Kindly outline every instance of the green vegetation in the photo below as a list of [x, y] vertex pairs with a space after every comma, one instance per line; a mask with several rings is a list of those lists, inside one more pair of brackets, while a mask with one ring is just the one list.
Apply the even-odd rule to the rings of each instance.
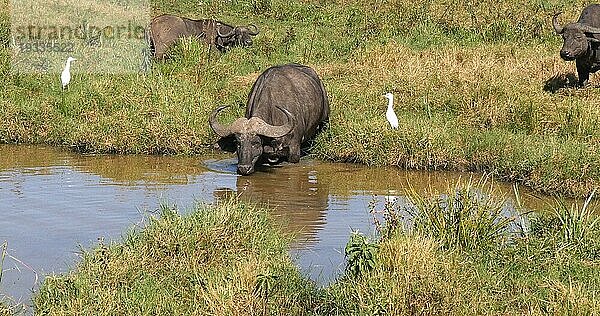
[[376, 243], [371, 242], [363, 235], [356, 232], [351, 235], [351, 236], [345, 248], [345, 255], [347, 259], [346, 272], [349, 276], [356, 277], [368, 273], [374, 269], [376, 264], [376, 258], [378, 247]]
[[[405, 168], [487, 171], [505, 180], [516, 181], [544, 192], [583, 196], [600, 186], [600, 133], [596, 127], [599, 116], [598, 80], [592, 74], [592, 87], [574, 90], [575, 66], [560, 59], [558, 55], [561, 39], [553, 34], [549, 19], [555, 11], [564, 11], [561, 22], [575, 21], [584, 5], [584, 1], [443, 1], [309, 1], [253, 0], [184, 2], [156, 0], [152, 2], [153, 15], [168, 12], [194, 17], [213, 17], [235, 24], [257, 23], [262, 30], [250, 49], [234, 49], [227, 54], [209, 53], [203, 44], [187, 40], [173, 50], [169, 61], [157, 63], [151, 73], [124, 75], [92, 75], [78, 72], [77, 63], [73, 67], [73, 79], [69, 93], [61, 93], [57, 74], [18, 75], [10, 73], [8, 35], [8, 0], [1, 0], [0, 12], [0, 73], [5, 79], [0, 102], [0, 142], [19, 143], [46, 143], [92, 152], [167, 154], [195, 154], [208, 152], [217, 138], [207, 125], [208, 113], [218, 105], [234, 105], [226, 120], [242, 115], [247, 95], [255, 78], [270, 65], [298, 62], [313, 66], [323, 79], [331, 101], [330, 128], [319, 137], [312, 152], [317, 158], [375, 165], [395, 165]], [[390, 130], [384, 117], [386, 101], [381, 95], [388, 91], [394, 92], [400, 124], [399, 130]]]
[[85, 252], [81, 262], [72, 274], [47, 277], [34, 299], [36, 313], [43, 315], [81, 314], [86, 315], [228, 315], [273, 313], [278, 315], [287, 314], [300, 314], [311, 301], [312, 285], [301, 277], [287, 253], [290, 236], [284, 237], [268, 218], [266, 211], [228, 200], [214, 207], [198, 207], [190, 215], [182, 216], [169, 207], [163, 207], [159, 218], [151, 218], [149, 224], [141, 231], [132, 231], [124, 237], [123, 243], [106, 245], [101, 242], [95, 249]]
[[[22, 306], [19, 306], [13, 303], [10, 299], [6, 297], [2, 294], [0, 294], [0, 316], [8, 316], [17, 315], [18, 308], [22, 308]], [[4, 262], [6, 255], [7, 242], [5, 240], [0, 247], [0, 289], [1, 289], [3, 273]]]
[[[492, 196], [489, 189], [467, 185], [456, 187], [445, 194], [410, 192], [407, 205], [387, 205], [382, 211], [386, 222], [380, 226], [381, 238], [379, 242], [375, 268], [358, 276], [347, 275], [325, 290], [327, 294], [324, 310], [328, 313], [383, 315], [436, 315], [440, 314], [461, 315], [483, 314], [488, 315], [594, 315], [600, 313], [600, 264], [599, 229], [591, 218], [580, 215], [589, 212], [589, 206], [567, 208], [563, 203], [557, 203], [556, 212], [523, 218], [517, 214], [507, 214], [507, 209], [502, 210], [505, 201]], [[576, 221], [580, 238], [564, 232], [570, 231]]]
[[[0, 254], [0, 286], [2, 282], [3, 266], [5, 254], [6, 242], [2, 244], [2, 251]], [[10, 315], [10, 310], [6, 303], [2, 300], [2, 296], [0, 296], [0, 316]]]
[[[168, 61], [155, 64], [152, 72], [124, 75], [81, 73], [75, 63], [69, 92], [61, 92], [57, 73], [25, 75], [10, 73], [9, 0], [0, 0], [0, 75], [5, 79], [0, 95], [0, 143], [47, 143], [87, 152], [167, 154], [202, 154], [210, 151], [216, 138], [207, 125], [208, 114], [219, 104], [233, 105], [225, 121], [242, 115], [247, 95], [256, 77], [269, 66], [295, 61], [313, 66], [324, 81], [331, 103], [330, 127], [319, 136], [312, 151], [314, 158], [407, 168], [486, 171], [503, 180], [516, 181], [543, 192], [585, 197], [600, 186], [600, 92], [597, 75], [592, 75], [592, 87], [575, 90], [575, 66], [558, 58], [561, 39], [553, 34], [549, 19], [555, 11], [565, 11], [561, 21], [575, 21], [586, 1], [534, 1], [318, 0], [152, 1], [153, 15], [169, 12], [187, 16], [217, 18], [233, 24], [255, 23], [262, 28], [251, 49], [236, 48], [225, 54], [207, 50], [204, 44], [189, 40], [174, 48]], [[47, 277], [34, 299], [38, 315], [205, 314], [535, 314], [600, 314], [600, 224], [589, 199], [582, 207], [571, 207], [560, 201], [548, 212], [526, 217], [505, 214], [504, 200], [467, 185], [445, 194], [409, 192], [411, 206], [387, 205], [377, 241], [353, 234], [346, 249], [349, 264], [345, 274], [329, 287], [320, 289], [301, 276], [286, 253], [290, 238], [281, 234], [264, 210], [230, 200], [215, 206], [201, 206], [185, 217], [167, 207], [142, 230], [129, 232], [121, 243], [101, 244], [86, 252], [73, 273]], [[390, 131], [383, 114], [387, 105], [382, 93], [394, 92], [400, 129]], [[13, 311], [0, 303], [0, 316]]]
[[378, 238], [374, 240], [354, 233], [346, 246], [347, 266], [345, 274], [325, 288], [318, 288], [299, 273], [287, 253], [290, 240], [272, 221], [266, 210], [231, 199], [209, 206], [199, 206], [185, 216], [168, 207], [162, 207], [161, 217], [152, 217], [145, 228], [129, 232], [120, 243], [105, 245], [102, 241], [93, 249], [84, 252], [81, 261], [71, 273], [47, 277], [34, 299], [36, 315], [88, 314], [93, 315], [172, 315], [262, 315], [266, 314], [287, 315], [401, 315], [428, 314], [467, 315], [477, 314], [512, 315], [594, 315], [600, 313], [600, 228], [592, 217], [586, 216], [596, 208], [589, 201], [582, 207], [566, 207], [564, 202], [555, 203], [555, 211], [538, 215], [520, 216], [518, 207], [506, 209], [506, 202], [481, 184], [458, 185], [445, 194], [409, 192], [407, 204], [386, 204], [383, 210], [373, 209], [383, 221], [378, 224]]
[[27, 315], [27, 307], [22, 304], [18, 304], [14, 303], [11, 299], [0, 296], [0, 316], [12, 316]]

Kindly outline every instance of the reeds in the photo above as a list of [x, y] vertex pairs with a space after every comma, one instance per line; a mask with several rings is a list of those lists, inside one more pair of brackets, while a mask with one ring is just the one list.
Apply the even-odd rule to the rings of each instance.
[[557, 200], [557, 205], [552, 209], [554, 217], [558, 220], [560, 224], [559, 227], [560, 235], [565, 243], [579, 244], [583, 244], [597, 236], [594, 235], [600, 231], [600, 218], [596, 212], [589, 206], [595, 192], [594, 190], [588, 197], [582, 207], [578, 207], [574, 204], [569, 207], [566, 204], [562, 199]]
[[[3, 270], [3, 265], [5, 257], [5, 253], [7, 245], [7, 244], [6, 240], [2, 245], [0, 255], [0, 287], [1, 289]], [[0, 295], [0, 316], [7, 316], [11, 315], [11, 312], [8, 306], [4, 300], [4, 299], [3, 295]]]
[[504, 200], [485, 190], [485, 185], [475, 186], [469, 180], [464, 186], [459, 184], [442, 195], [424, 195], [412, 190], [408, 195], [410, 203], [415, 206], [406, 208], [412, 218], [413, 225], [410, 231], [438, 240], [445, 249], [456, 249], [454, 248], [473, 250], [487, 248], [500, 242], [507, 233], [510, 225], [514, 222], [514, 217], [507, 217]]

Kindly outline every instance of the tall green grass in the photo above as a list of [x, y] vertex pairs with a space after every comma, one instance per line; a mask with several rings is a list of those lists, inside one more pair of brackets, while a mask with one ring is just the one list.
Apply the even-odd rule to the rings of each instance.
[[590, 205], [593, 194], [591, 194], [580, 209], [573, 204], [569, 209], [562, 200], [558, 204], [558, 206], [553, 209], [555, 218], [559, 220], [560, 222], [559, 226], [563, 240], [568, 243], [578, 244], [583, 243], [594, 238], [593, 234], [600, 229], [599, 225], [600, 221], [600, 217], [591, 210]]
[[7, 305], [6, 306], [4, 302], [0, 302], [0, 315], [5, 316], [9, 316], [11, 315], [11, 311]]
[[[0, 316], [5, 316], [10, 315], [10, 310], [2, 295], [0, 295]], [[5, 256], [6, 242], [4, 242], [1, 248], [0, 257], [0, 287], [2, 283], [3, 268], [3, 265]]]
[[[326, 290], [320, 314], [437, 315], [546, 315], [550, 314], [571, 315], [593, 315], [599, 313], [600, 275], [600, 256], [590, 245], [598, 242], [600, 230], [595, 223], [597, 217], [587, 216], [593, 209], [588, 202], [581, 206], [566, 207], [559, 203], [550, 207], [560, 211], [532, 215], [520, 214], [518, 208], [511, 213], [499, 209], [508, 207], [505, 200], [484, 187], [467, 183], [448, 188], [448, 192], [435, 194], [431, 192], [408, 192], [407, 201], [404, 205], [386, 205], [382, 210], [386, 221], [380, 226], [380, 237], [374, 267], [359, 275], [347, 273]], [[528, 220], [521, 221], [529, 224], [520, 231], [514, 221], [519, 216], [527, 216]], [[574, 228], [578, 229], [576, 234], [564, 234]], [[584, 243], [578, 238], [573, 236], [587, 236]]]
[[496, 198], [488, 192], [481, 192], [474, 189], [470, 182], [463, 187], [458, 187], [443, 195], [425, 197], [413, 191], [408, 197], [415, 207], [406, 209], [412, 218], [412, 232], [438, 240], [445, 249], [455, 249], [480, 250], [494, 244], [501, 242], [514, 218], [506, 216], [504, 200]]
[[160, 217], [151, 218], [147, 226], [140, 231], [133, 231], [124, 236], [122, 243], [105, 244], [101, 241], [94, 249], [84, 251], [81, 261], [71, 274], [48, 276], [34, 298], [35, 313], [41, 315], [85, 314], [95, 315], [218, 315], [300, 314], [311, 302], [312, 285], [302, 278], [287, 254], [290, 236], [286, 236], [269, 220], [265, 210], [229, 200], [214, 206], [199, 206], [188, 215], [182, 216], [170, 207], [162, 207]]
[[[6, 316], [25, 315], [25, 306], [22, 304], [18, 304], [13, 301], [13, 299], [0, 292], [0, 316]], [[2, 280], [4, 269], [4, 263], [7, 256], [7, 250], [8, 244], [5, 240], [0, 247], [0, 291], [2, 288]]]

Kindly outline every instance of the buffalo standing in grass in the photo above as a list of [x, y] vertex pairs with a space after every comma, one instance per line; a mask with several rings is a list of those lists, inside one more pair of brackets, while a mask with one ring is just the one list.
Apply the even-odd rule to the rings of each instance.
[[600, 5], [594, 4], [586, 7], [582, 12], [577, 23], [571, 23], [561, 26], [558, 22], [558, 16], [560, 13], [555, 14], [552, 21], [555, 31], [563, 37], [564, 41], [560, 54], [561, 58], [567, 61], [575, 60], [578, 76], [579, 86], [585, 86], [588, 82], [590, 73], [594, 73], [600, 69]]
[[214, 45], [219, 51], [223, 52], [232, 47], [239, 46], [243, 47], [252, 45], [252, 37], [259, 33], [259, 28], [252, 24], [248, 26], [232, 26], [218, 21], [206, 19], [196, 20], [170, 15], [163, 15], [153, 18], [149, 27], [149, 31], [148, 35], [151, 48], [154, 53], [155, 58], [163, 59], [167, 50], [180, 38], [193, 37], [203, 39], [210, 45]]
[[327, 94], [320, 79], [312, 68], [297, 64], [288, 64], [269, 68], [259, 76], [253, 86], [248, 99], [244, 118], [239, 118], [229, 126], [224, 126], [217, 122], [216, 115], [228, 106], [222, 106], [214, 110], [210, 116], [209, 123], [214, 132], [221, 137], [218, 143], [222, 149], [233, 152], [237, 152], [238, 160], [237, 173], [244, 175], [253, 174], [256, 163], [276, 163], [286, 160], [294, 163], [299, 161], [301, 145], [305, 143], [315, 136], [319, 128], [328, 121], [329, 109]]

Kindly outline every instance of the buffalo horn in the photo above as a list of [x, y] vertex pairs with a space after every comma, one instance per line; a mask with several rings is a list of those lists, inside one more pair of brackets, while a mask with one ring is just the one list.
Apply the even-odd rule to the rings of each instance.
[[[259, 34], [260, 30], [259, 29], [256, 25], [252, 24], [251, 23], [248, 27], [249, 31], [249, 34], [253, 36], [255, 36], [255, 35]], [[251, 26], [254, 30], [255, 31], [250, 30]]]
[[236, 132], [241, 131], [242, 127], [247, 119], [245, 118], [239, 118], [233, 123], [229, 126], [225, 126], [219, 123], [216, 118], [219, 112], [230, 106], [220, 106], [214, 110], [211, 114], [209, 118], [209, 124], [212, 129], [215, 133], [221, 137], [226, 137]]
[[600, 33], [600, 28], [593, 27], [588, 25], [580, 24], [578, 25], [579, 29], [585, 33]]
[[553, 26], [557, 34], [562, 34], [563, 30], [563, 28], [558, 22], [558, 16], [563, 12], [559, 12], [554, 15], [552, 20]]
[[221, 28], [224, 26], [220, 24], [217, 27], [217, 33], [219, 37], [229, 37], [233, 35], [235, 30], [235, 28], [232, 28], [231, 31], [225, 34], [222, 34], [221, 32]]
[[263, 120], [257, 117], [254, 117], [250, 119], [255, 121], [257, 125], [256, 130], [256, 134], [261, 135], [268, 137], [275, 138], [282, 137], [290, 133], [293, 129], [296, 123], [294, 116], [287, 110], [278, 106], [276, 107], [283, 112], [284, 112], [287, 118], [287, 122], [283, 125], [279, 126], [270, 125]]

